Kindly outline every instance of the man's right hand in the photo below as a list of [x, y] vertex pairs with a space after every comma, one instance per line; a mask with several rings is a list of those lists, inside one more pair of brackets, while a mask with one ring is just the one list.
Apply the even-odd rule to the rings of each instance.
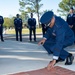
[[38, 44], [39, 45], [43, 44], [42, 45], [45, 43], [46, 39], [42, 39]]

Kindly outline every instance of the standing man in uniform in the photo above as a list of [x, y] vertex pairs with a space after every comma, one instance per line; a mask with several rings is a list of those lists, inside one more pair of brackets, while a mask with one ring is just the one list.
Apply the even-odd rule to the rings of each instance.
[[53, 60], [48, 64], [47, 68], [48, 70], [54, 67], [55, 64], [60, 61], [64, 61], [66, 59], [65, 65], [71, 65], [73, 63], [74, 57], [72, 54], [64, 50], [64, 48], [73, 44], [74, 40], [74, 34], [70, 27], [68, 26], [67, 22], [64, 21], [61, 17], [55, 16], [53, 12], [51, 11], [47, 11], [49, 12], [44, 13], [40, 20], [40, 22], [49, 26], [48, 30], [47, 31], [42, 40], [38, 43], [40, 45], [41, 43], [48, 52], [50, 55], [52, 52], [53, 56]]
[[[75, 16], [73, 7], [71, 7], [68, 15], [67, 16], [67, 20], [66, 20], [69, 26], [73, 31], [74, 33], [74, 38], [75, 36]], [[75, 44], [75, 39], [74, 42]]]
[[34, 39], [35, 43], [36, 41], [36, 20], [37, 19], [33, 18], [33, 13], [31, 13], [31, 18], [28, 19], [28, 23], [30, 34], [30, 38], [29, 36], [30, 43], [32, 40], [32, 33], [33, 31]]
[[48, 28], [47, 25], [43, 24], [41, 24], [42, 26], [42, 32], [43, 36], [44, 36]]
[[0, 31], [1, 41], [4, 42], [3, 37], [3, 26], [4, 20], [2, 16], [0, 16]]
[[19, 18], [19, 14], [17, 14], [15, 19], [14, 20], [15, 29], [16, 33], [16, 41], [18, 41], [18, 32], [20, 36], [20, 41], [22, 41], [22, 20], [23, 19]]

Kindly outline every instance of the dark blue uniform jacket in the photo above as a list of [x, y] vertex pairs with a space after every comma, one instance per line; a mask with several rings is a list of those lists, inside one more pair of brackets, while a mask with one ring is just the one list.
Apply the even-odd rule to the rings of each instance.
[[14, 21], [15, 28], [22, 28], [22, 19], [20, 18], [15, 18]]
[[28, 21], [29, 28], [33, 28], [32, 27], [36, 28], [36, 19], [34, 18], [29, 18]]
[[71, 14], [68, 14], [67, 18], [66, 22], [67, 20], [68, 25], [73, 25], [73, 29], [72, 27], [73, 31], [75, 31], [75, 16], [74, 12], [71, 16]]
[[75, 25], [75, 14], [70, 15], [72, 14], [68, 14], [67, 19], [68, 20], [66, 20], [69, 25]]
[[[50, 33], [50, 29], [49, 27], [45, 35], [43, 36], [46, 38], [48, 39], [46, 40], [50, 39], [50, 38], [53, 34], [54, 38], [53, 41], [55, 38], [55, 43], [51, 48], [52, 51], [55, 51], [53, 52], [54, 56], [59, 56], [60, 54], [60, 52], [65, 44], [65, 46], [68, 45], [73, 44], [74, 40], [74, 34], [70, 27], [68, 26], [67, 22], [66, 22], [60, 17], [55, 16], [55, 23], [52, 29], [52, 33]], [[51, 36], [51, 34], [52, 34], [52, 35]]]

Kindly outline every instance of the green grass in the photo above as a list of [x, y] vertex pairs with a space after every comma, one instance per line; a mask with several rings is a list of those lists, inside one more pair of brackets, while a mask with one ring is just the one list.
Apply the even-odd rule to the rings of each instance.
[[[6, 30], [6, 34], [15, 34], [15, 29], [8, 29], [10, 30]], [[29, 34], [29, 29], [25, 28], [23, 29], [22, 30], [22, 34]], [[41, 28], [37, 28], [36, 30], [36, 34], [41, 34], [42, 33], [42, 29]]]

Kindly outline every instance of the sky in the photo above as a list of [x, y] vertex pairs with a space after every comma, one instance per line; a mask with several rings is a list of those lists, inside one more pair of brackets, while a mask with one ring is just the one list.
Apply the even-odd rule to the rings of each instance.
[[[19, 0], [0, 0], [0, 15], [2, 15], [4, 17], [8, 17], [15, 16], [18, 12], [20, 15], [19, 8], [20, 8], [19, 4]], [[57, 9], [59, 8], [58, 4], [63, 0], [42, 0], [41, 2], [43, 5], [40, 11], [47, 10], [53, 10], [53, 11], [56, 15], [60, 15], [57, 13]]]

